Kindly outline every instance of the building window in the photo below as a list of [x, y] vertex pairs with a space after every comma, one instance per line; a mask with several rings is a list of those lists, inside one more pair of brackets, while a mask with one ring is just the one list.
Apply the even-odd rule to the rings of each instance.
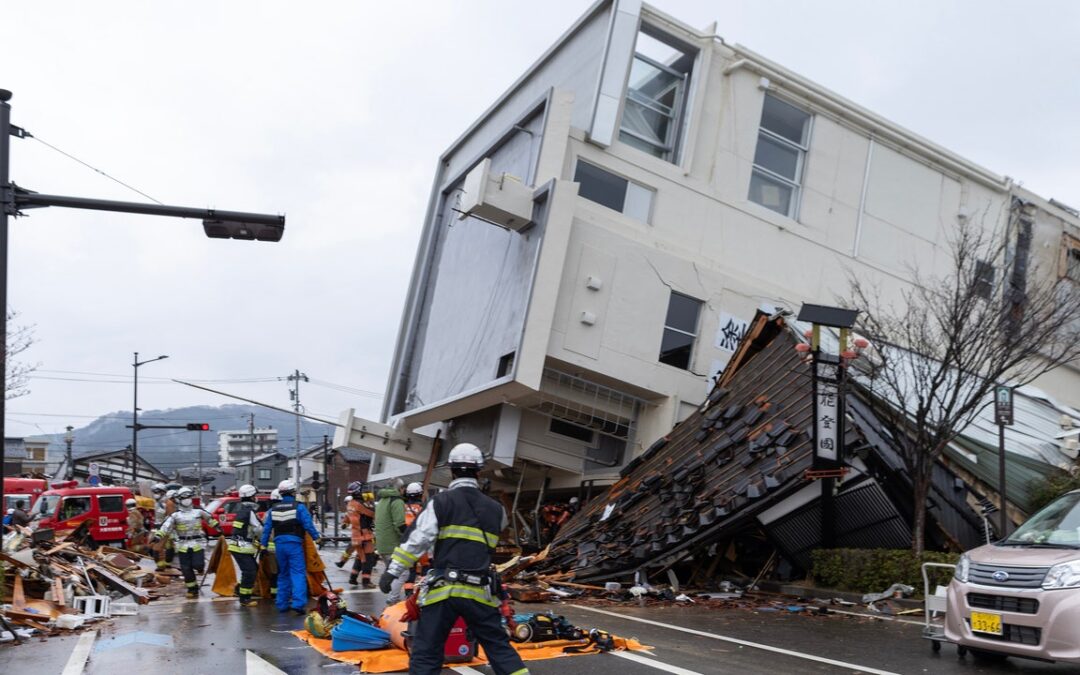
[[257, 470], [258, 480], [270, 480], [271, 476], [271, 469], [261, 468]]
[[695, 55], [693, 50], [647, 25], [643, 25], [637, 37], [634, 56], [631, 66], [620, 129], [620, 141], [657, 157], [673, 162], [677, 161], [681, 128], [684, 123], [688, 84]]
[[643, 222], [648, 222], [650, 214], [653, 195], [653, 190], [616, 175], [589, 163], [579, 160], [576, 168], [574, 181], [580, 184], [579, 195], [611, 209], [621, 212], [630, 217]]
[[804, 160], [808, 145], [811, 115], [773, 96], [766, 94], [764, 102], [749, 192], [749, 200], [784, 215], [794, 218], [797, 212]]
[[993, 265], [985, 261], [977, 261], [975, 270], [974, 289], [975, 296], [985, 299], [989, 299], [992, 297], [995, 277], [995, 269]]
[[659, 358], [660, 362], [686, 370], [690, 368], [692, 350], [696, 335], [701, 305], [701, 301], [673, 291], [670, 296]]
[[549, 431], [555, 434], [561, 435], [585, 443], [592, 443], [594, 438], [594, 433], [592, 430], [560, 419], [552, 418], [550, 421]]
[[1065, 257], [1063, 273], [1063, 276], [1075, 282], [1080, 283], [1080, 240], [1066, 236], [1064, 253]]

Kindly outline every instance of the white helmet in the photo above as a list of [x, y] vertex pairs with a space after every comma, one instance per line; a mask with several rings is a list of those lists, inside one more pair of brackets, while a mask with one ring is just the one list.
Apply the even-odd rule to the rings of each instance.
[[166, 492], [166, 488], [165, 484], [158, 482], [153, 485], [151, 489], [152, 493], [159, 494], [157, 493], [163, 494]]
[[347, 503], [353, 500], [353, 498], [351, 495], [347, 495], [344, 499], [344, 502]]
[[173, 499], [176, 495], [177, 490], [168, 490], [165, 495], [166, 499]]
[[183, 487], [175, 492], [175, 497], [181, 500], [190, 499], [194, 498], [194, 491], [189, 487]]
[[137, 506], [137, 503], [135, 499], [128, 499], [125, 501], [125, 505], [127, 508], [131, 508]]
[[467, 469], [478, 470], [483, 467], [484, 461], [482, 453], [476, 445], [469, 443], [459, 443], [451, 449], [448, 458], [448, 463], [451, 469]]
[[280, 492], [277, 490], [279, 489], [275, 489], [271, 491], [270, 496], [270, 500], [273, 501], [277, 501], [281, 499], [281, 497]]
[[238, 496], [241, 498], [254, 497], [257, 493], [257, 488], [252, 485], [246, 484], [239, 487], [238, 492]]
[[423, 487], [421, 483], [417, 482], [409, 483], [405, 490], [405, 494], [409, 496], [420, 496], [423, 492]]
[[295, 482], [289, 479], [285, 479], [280, 482], [277, 489], [282, 496], [290, 494], [295, 494], [297, 488]]

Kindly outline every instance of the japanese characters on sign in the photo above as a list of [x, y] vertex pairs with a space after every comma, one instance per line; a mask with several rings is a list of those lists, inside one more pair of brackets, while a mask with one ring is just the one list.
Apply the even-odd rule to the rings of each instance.
[[836, 462], [840, 461], [840, 449], [842, 442], [841, 418], [842, 412], [841, 407], [839, 379], [841, 375], [838, 364], [819, 360], [815, 365], [814, 419], [815, 431], [814, 439], [815, 447], [815, 457], [816, 461]]

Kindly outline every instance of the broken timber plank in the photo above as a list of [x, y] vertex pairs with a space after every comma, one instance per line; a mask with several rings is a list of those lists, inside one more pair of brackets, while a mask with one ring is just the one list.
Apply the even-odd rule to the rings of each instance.
[[144, 589], [135, 587], [129, 584], [99, 564], [95, 563], [91, 563], [86, 566], [87, 571], [97, 576], [108, 586], [124, 593], [127, 593], [135, 597], [139, 604], [147, 604], [150, 600], [148, 592]]

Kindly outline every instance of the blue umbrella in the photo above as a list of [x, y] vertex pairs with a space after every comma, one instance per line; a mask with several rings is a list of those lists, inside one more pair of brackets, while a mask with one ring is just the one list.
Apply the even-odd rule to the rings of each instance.
[[390, 636], [387, 632], [349, 616], [345, 616], [339, 624], [331, 632], [333, 651], [371, 650], [384, 648], [390, 645]]

